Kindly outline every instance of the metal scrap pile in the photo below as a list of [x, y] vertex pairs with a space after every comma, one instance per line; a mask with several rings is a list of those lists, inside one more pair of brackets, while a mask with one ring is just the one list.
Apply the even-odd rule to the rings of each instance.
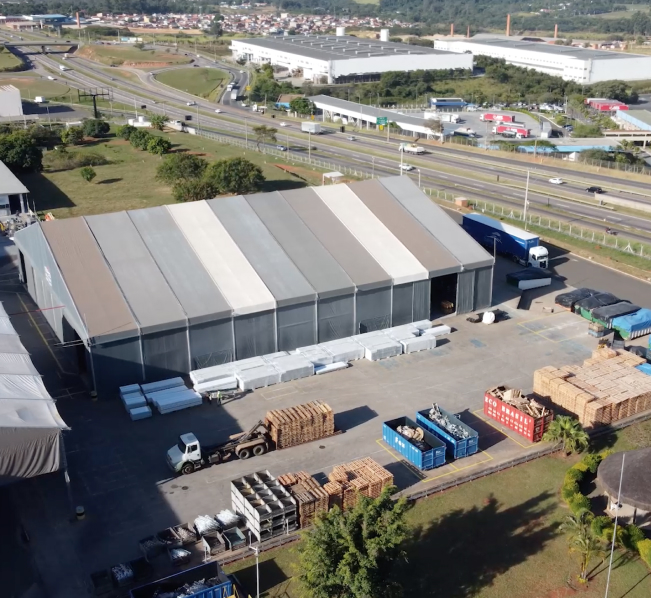
[[535, 418], [543, 417], [549, 413], [549, 410], [535, 400], [522, 394], [522, 390], [502, 387], [497, 387], [498, 394], [496, 396], [504, 402], [529, 415]]
[[447, 416], [443, 415], [437, 403], [433, 403], [432, 408], [429, 413], [429, 418], [439, 426], [448, 432], [458, 440], [466, 439], [470, 437], [469, 432], [461, 426], [452, 423]]
[[194, 596], [198, 593], [214, 587], [223, 582], [217, 577], [207, 580], [203, 579], [190, 583], [185, 584], [176, 590], [165, 592], [156, 593], [154, 598], [187, 598]]

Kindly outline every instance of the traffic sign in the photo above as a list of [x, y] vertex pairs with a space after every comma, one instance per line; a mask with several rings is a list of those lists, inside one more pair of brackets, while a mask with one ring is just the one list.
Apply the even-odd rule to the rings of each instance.
[[248, 84], [245, 88], [246, 91], [250, 91], [251, 90], [251, 86], [248, 86]]
[[377, 117], [376, 120], [376, 124], [379, 125], [387, 125], [388, 123], [388, 117]]

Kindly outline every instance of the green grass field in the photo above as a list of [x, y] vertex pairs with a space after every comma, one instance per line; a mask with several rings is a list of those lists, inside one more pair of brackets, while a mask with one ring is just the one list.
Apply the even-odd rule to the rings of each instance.
[[623, 4], [626, 6], [626, 10], [592, 15], [596, 18], [607, 19], [614, 19], [627, 18], [632, 17], [635, 12], [646, 12], [648, 9], [648, 5], [638, 4]]
[[161, 50], [140, 50], [131, 46], [103, 45], [93, 44], [82, 47], [76, 54], [109, 66], [113, 64], [117, 66], [121, 65], [138, 67], [138, 65], [148, 66], [154, 64], [166, 65], [183, 64], [189, 63], [191, 59], [180, 52]]
[[0, 49], [0, 72], [1, 72], [8, 68], [12, 68], [21, 65], [21, 60], [8, 50], [3, 48], [4, 49]]
[[219, 91], [229, 80], [228, 74], [220, 69], [210, 68], [184, 68], [180, 69], [175, 69], [163, 72], [155, 76], [157, 80], [176, 89], [187, 92], [206, 99], [213, 100]]
[[[592, 578], [587, 587], [579, 587], [576, 581], [578, 562], [568, 553], [567, 538], [558, 532], [558, 526], [570, 512], [557, 496], [565, 471], [575, 461], [555, 456], [544, 458], [482, 479], [417, 503], [408, 514], [408, 521], [413, 530], [413, 538], [406, 544], [407, 562], [398, 566], [397, 575], [402, 581], [406, 596], [431, 596], [445, 598], [562, 598], [578, 595], [587, 598], [604, 597], [607, 569], [597, 558], [592, 563]], [[294, 577], [297, 573], [297, 544], [287, 548], [263, 553], [260, 557], [261, 595], [267, 598], [306, 598]], [[651, 573], [641, 560], [616, 552], [609, 596], [632, 598], [648, 598], [651, 594]], [[644, 423], [627, 429], [599, 442], [619, 450], [651, 445], [651, 423]], [[251, 596], [255, 589], [255, 563], [250, 559], [226, 567], [229, 573], [235, 572]]]
[[42, 96], [50, 99], [57, 98], [62, 98], [70, 93], [70, 88], [64, 83], [57, 81], [52, 81], [31, 75], [22, 75], [13, 73], [0, 75], [0, 85], [13, 85], [21, 90], [22, 99], [32, 100], [35, 96]]
[[[158, 157], [135, 149], [127, 142], [120, 139], [110, 138], [73, 148], [68, 151], [87, 151], [101, 154], [110, 160], [110, 164], [95, 167], [97, 175], [93, 183], [89, 184], [82, 179], [78, 169], [26, 175], [21, 178], [30, 190], [30, 197], [35, 200], [37, 211], [52, 212], [56, 218], [60, 218], [142, 208], [173, 203], [171, 189], [155, 180], [156, 169], [162, 159]], [[173, 151], [190, 151], [204, 157], [210, 162], [220, 159], [244, 156], [261, 167], [266, 178], [265, 191], [301, 187], [307, 184], [320, 184], [320, 172], [294, 167], [299, 176], [294, 176], [274, 164], [283, 162], [253, 151], [244, 153], [243, 149], [180, 133], [170, 133], [169, 138], [174, 144]]]

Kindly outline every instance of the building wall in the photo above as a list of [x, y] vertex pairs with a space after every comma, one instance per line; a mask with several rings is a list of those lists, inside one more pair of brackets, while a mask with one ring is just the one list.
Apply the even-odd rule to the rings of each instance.
[[[623, 127], [630, 130], [638, 129], [644, 131], [651, 131], [651, 122], [646, 122], [638, 118], [637, 117], [636, 112], [643, 112], [641, 111], [633, 111], [632, 113], [628, 111], [618, 111], [617, 115], [617, 119], [629, 124], [633, 126], [629, 127]], [[649, 117], [651, 115], [651, 111], [645, 111]]]
[[20, 91], [16, 88], [10, 90], [0, 89], [0, 117], [15, 117], [22, 116], [23, 112]]
[[594, 83], [616, 79], [625, 81], [644, 80], [648, 79], [651, 75], [651, 56], [631, 56], [631, 57], [612, 59], [614, 60], [594, 60], [590, 62], [589, 78], [588, 83]]

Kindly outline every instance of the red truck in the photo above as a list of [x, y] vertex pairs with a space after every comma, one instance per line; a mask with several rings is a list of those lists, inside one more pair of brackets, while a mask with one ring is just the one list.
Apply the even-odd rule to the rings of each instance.
[[509, 136], [521, 138], [526, 138], [530, 135], [530, 130], [525, 128], [516, 126], [508, 125], [497, 125], [492, 128], [493, 134], [502, 134], [506, 136]]
[[484, 414], [532, 442], [537, 442], [541, 440], [543, 435], [548, 428], [554, 416], [552, 411], [544, 407], [533, 399], [522, 395], [521, 391], [504, 386], [497, 386], [486, 391], [484, 398]]
[[492, 113], [484, 113], [480, 115], [480, 120], [484, 122], [500, 122], [511, 123], [515, 122], [515, 117], [511, 115]]

